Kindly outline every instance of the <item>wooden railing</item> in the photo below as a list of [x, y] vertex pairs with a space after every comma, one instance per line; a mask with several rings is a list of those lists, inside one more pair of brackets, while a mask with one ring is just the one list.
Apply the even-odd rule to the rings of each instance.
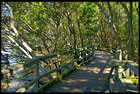
[[[122, 60], [122, 55], [121, 50], [118, 50], [116, 54], [114, 56], [110, 63], [109, 63], [111, 67], [111, 70], [107, 79], [108, 80], [107, 82], [107, 86], [109, 87], [107, 87], [105, 92], [139, 92], [137, 88], [132, 82], [130, 79], [128, 83], [128, 79], [130, 78], [133, 78], [137, 80], [138, 82], [139, 77], [138, 79], [139, 73], [138, 68], [138, 64], [137, 64], [131, 60]], [[130, 77], [130, 74], [132, 74], [133, 71], [134, 75], [133, 76], [135, 77]], [[127, 81], [123, 81], [123, 79], [124, 79], [127, 78]], [[113, 70], [115, 71], [113, 75]], [[131, 81], [131, 85], [130, 87], [130, 83]], [[129, 87], [128, 85], [129, 83]]]
[[[60, 80], [74, 70], [78, 67], [79, 67], [83, 64], [87, 63], [89, 59], [90, 60], [94, 58], [94, 47], [93, 45], [89, 47], [80, 48], [68, 51], [58, 53], [49, 55], [41, 56], [39, 56], [28, 61], [24, 64], [24, 68], [25, 70], [29, 68], [30, 68], [36, 64], [39, 64], [41, 61], [50, 59], [57, 58], [57, 59], [62, 56], [70, 54], [68, 55], [72, 56], [70, 62], [62, 62], [62, 60], [59, 60], [53, 63], [55, 66], [56, 67], [48, 72], [44, 72], [40, 74], [39, 67], [34, 71], [36, 71], [35, 74], [36, 75], [34, 79], [29, 83], [25, 85], [16, 91], [17, 92], [26, 92], [31, 86], [35, 85], [35, 89], [37, 89], [34, 91], [38, 92], [44, 89], [46, 89], [52, 85], [56, 82]], [[42, 79], [42, 78], [52, 74], [53, 73], [55, 72], [58, 73], [55, 78], [51, 79], [50, 81], [43, 85], [42, 86], [39, 84], [39, 80]], [[81, 63], [79, 64], [74, 63], [78, 61], [81, 61]], [[77, 54], [79, 55], [78, 57], [77, 57], [76, 53]], [[80, 53], [81, 55], [80, 57], [80, 55]], [[63, 64], [60, 64], [61, 63]]]

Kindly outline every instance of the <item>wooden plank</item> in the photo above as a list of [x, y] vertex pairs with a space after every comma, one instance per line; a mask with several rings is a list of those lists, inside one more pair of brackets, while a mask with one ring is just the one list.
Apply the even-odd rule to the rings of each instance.
[[37, 63], [40, 63], [38, 62], [45, 59], [49, 59], [52, 58], [57, 57], [57, 54], [50, 54], [52, 55], [39, 56], [28, 61], [24, 64], [25, 69], [27, 67], [29, 67]]
[[[132, 81], [134, 83], [139, 84], [139, 79], [137, 78], [133, 78], [129, 77], [128, 79]], [[125, 79], [127, 79], [126, 77]]]
[[129, 92], [138, 92], [138, 90], [131, 80], [127, 79], [111, 79], [111, 92], [121, 92], [119, 93], [124, 92], [122, 93], [126, 92], [124, 93]]
[[115, 79], [111, 78], [110, 81], [110, 88], [111, 92], [116, 93], [117, 93], [121, 92], [121, 89], [119, 85]]
[[[37, 63], [40, 63], [41, 60], [48, 59], [52, 58], [57, 57], [57, 54], [50, 54], [52, 55], [39, 56], [37, 56], [37, 57], [30, 60], [26, 62], [25, 61], [24, 67], [26, 68], [31, 66]], [[66, 53], [66, 52], [65, 51], [65, 53]]]
[[54, 69], [46, 73], [44, 73], [39, 76], [35, 79], [30, 82], [30, 83], [25, 85], [25, 89], [26, 87], [27, 89], [37, 81], [43, 77], [49, 75], [54, 72], [58, 70], [59, 70], [59, 68], [55, 68], [57, 69]]
[[[64, 55], [70, 53], [72, 53], [74, 51], [79, 51], [80, 49], [81, 48], [77, 49], [76, 49], [62, 52], [54, 54], [42, 56], [37, 56], [37, 57], [30, 60], [25, 63], [24, 66], [25, 68], [28, 67], [32, 66], [34, 64], [39, 63], [39, 61], [46, 59], [48, 59], [56, 57], [59, 55]], [[83, 51], [85, 48], [91, 48], [92, 46], [88, 47], [84, 47]]]
[[118, 62], [116, 63], [124, 62], [128, 62], [133, 63], [135, 61], [129, 60], [122, 60], [112, 59], [113, 62]]
[[119, 72], [118, 70], [119, 74], [119, 78], [122, 78], [122, 72], [125, 70], [121, 67], [123, 66], [119, 66], [119, 70], [118, 68]]
[[137, 87], [136, 89], [136, 87], [131, 80], [127, 79], [124, 79], [125, 82], [127, 86], [127, 90], [125, 91], [129, 92], [133, 92], [138, 93], [139, 91]]
[[61, 78], [63, 78], [69, 74], [76, 69], [76, 67], [72, 67], [74, 68], [70, 69], [66, 72], [60, 75], [54, 79], [42, 86], [38, 89], [35, 91], [35, 93], [40, 92], [40, 91], [48, 88], [55, 84], [57, 82], [61, 80], [63, 79]]
[[119, 79], [115, 79], [120, 87], [122, 93], [123, 91], [123, 93], [126, 92], [127, 86]]
[[[45, 73], [49, 71], [45, 70], [39, 63], [39, 69], [43, 72]], [[47, 75], [46, 77], [50, 79], [49, 80], [53, 79], [51, 75]]]
[[130, 76], [130, 68], [127, 68], [126, 71], [126, 78], [129, 78]]
[[40, 60], [37, 56], [37, 58], [34, 58], [24, 63], [24, 68], [27, 68], [37, 63], [38, 62], [40, 62]]
[[137, 64], [133, 64], [127, 63], [127, 67], [131, 69], [137, 76], [139, 76], [138, 65]]
[[117, 80], [119, 76], [118, 70], [118, 66], [115, 66], [115, 74], [114, 75]]
[[114, 71], [114, 67], [115, 66], [111, 67], [111, 69], [106, 80], [104, 85], [105, 87], [103, 91], [104, 92], [105, 92], [109, 89], [110, 85], [110, 79], [112, 75], [113, 69]]
[[112, 60], [109, 64], [112, 66], [124, 66], [126, 63], [127, 62], [133, 63], [135, 61], [129, 60], [122, 60], [112, 59]]
[[[72, 50], [59, 53], [59, 54], [55, 54], [42, 56], [39, 56], [28, 61], [24, 64], [25, 69], [26, 68], [32, 66], [32, 65], [40, 63], [40, 61], [46, 59], [53, 58], [59, 55], [60, 54], [62, 54], [60, 55], [70, 53], [74, 51], [78, 51], [80, 49], [74, 49], [76, 50]], [[58, 68], [54, 69], [51, 71], [47, 73], [44, 73], [39, 76], [35, 79], [30, 82], [32, 83], [30, 83], [24, 87], [27, 88], [29, 87], [41, 78], [50, 74], [58, 70], [62, 67], [64, 67], [70, 64], [71, 64], [71, 62], [66, 64], [65, 64]], [[86, 47], [82, 50], [87, 49]], [[84, 58], [86, 57], [85, 55]]]
[[61, 66], [46, 73], [44, 73], [39, 76], [35, 79], [30, 82], [29, 84], [25, 85], [25, 88], [27, 88], [34, 84], [34, 83], [43, 77], [49, 75], [54, 72], [60, 69], [60, 68], [67, 67], [65, 66], [70, 65], [73, 61], [70, 62], [65, 64], [64, 64]]
[[[127, 84], [125, 80], [124, 82], [124, 79], [112, 79], [113, 81], [111, 82], [115, 84], [113, 86], [111, 83], [112, 87], [112, 92], [117, 93], [123, 93], [130, 92], [130, 89], [129, 89]], [[132, 90], [131, 91], [132, 93]]]
[[[39, 75], [39, 64], [36, 64], [35, 67], [35, 77], [36, 79]], [[36, 81], [35, 88], [39, 88], [39, 81]]]

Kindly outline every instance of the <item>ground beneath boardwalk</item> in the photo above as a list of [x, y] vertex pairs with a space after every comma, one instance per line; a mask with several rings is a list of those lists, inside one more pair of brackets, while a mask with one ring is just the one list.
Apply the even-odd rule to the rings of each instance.
[[47, 93], [52, 92], [50, 93], [57, 92], [68, 92], [72, 93], [77, 92], [83, 93], [90, 92], [102, 92], [105, 87], [104, 84], [106, 80], [110, 70], [111, 70], [111, 67], [108, 65], [109, 61], [114, 57], [110, 54], [102, 51], [95, 51], [95, 56], [97, 57], [93, 60], [89, 62], [85, 65], [76, 70], [66, 77], [64, 79], [53, 86], [43, 92], [49, 92]]

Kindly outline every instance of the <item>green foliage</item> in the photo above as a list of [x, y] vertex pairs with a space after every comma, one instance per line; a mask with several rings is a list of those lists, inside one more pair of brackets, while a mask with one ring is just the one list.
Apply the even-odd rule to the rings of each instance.
[[[29, 45], [36, 50], [35, 46], [41, 45], [45, 45], [42, 48], [45, 52], [48, 48], [51, 54], [55, 51], [53, 50], [61, 51], [73, 48], [73, 31], [69, 31], [73, 29], [75, 33], [75, 37], [77, 44], [78, 48], [81, 44], [80, 35], [78, 25], [78, 20], [79, 20], [81, 35], [83, 39], [84, 43], [84, 46], [89, 44], [91, 43], [101, 45], [98, 47], [112, 47], [116, 48], [117, 42], [114, 37], [115, 37], [113, 31], [112, 27], [110, 26], [106, 17], [104, 14], [96, 4], [95, 2], [25, 2], [8, 2], [8, 3], [11, 7], [13, 12], [15, 24], [15, 26], [20, 33], [20, 34], [24, 36]], [[105, 10], [105, 11], [109, 17], [113, 14], [113, 23], [116, 28], [119, 39], [122, 43], [122, 47], [127, 53], [128, 51], [129, 35], [128, 18], [124, 8], [123, 8], [121, 3], [119, 2], [110, 2], [111, 10], [112, 14], [110, 14], [110, 13], [107, 2], [98, 2]], [[133, 2], [133, 13], [132, 18], [133, 18], [132, 22], [133, 28], [133, 39], [135, 54], [138, 53], [139, 37], [138, 12], [137, 14], [138, 6], [138, 2]], [[5, 20], [9, 25], [9, 17], [2, 15], [2, 24]], [[130, 3], [128, 2], [123, 2], [126, 6], [128, 9], [129, 12], [130, 10]], [[16, 56], [17, 52], [10, 54]], [[27, 24], [26, 26], [20, 19], [24, 21]], [[2, 38], [6, 38], [5, 35], [2, 35]], [[33, 29], [30, 29], [27, 25], [28, 25]], [[24, 31], [26, 30], [27, 32]]]
[[22, 60], [20, 59], [17, 60], [18, 63], [22, 63]]

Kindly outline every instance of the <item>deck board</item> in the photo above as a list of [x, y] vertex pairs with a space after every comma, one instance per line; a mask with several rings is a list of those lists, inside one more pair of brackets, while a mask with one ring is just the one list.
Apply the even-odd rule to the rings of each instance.
[[111, 68], [108, 63], [113, 57], [111, 54], [106, 53], [102, 51], [95, 51], [95, 54], [96, 58], [87, 64], [79, 68], [66, 77], [61, 81], [56, 84], [48, 89], [43, 92], [45, 92], [49, 93], [49, 92], [53, 93], [54, 92], [72, 92], [70, 93], [79, 92], [83, 93], [88, 92], [101, 92], [103, 91], [105, 87], [104, 84], [111, 69]]

